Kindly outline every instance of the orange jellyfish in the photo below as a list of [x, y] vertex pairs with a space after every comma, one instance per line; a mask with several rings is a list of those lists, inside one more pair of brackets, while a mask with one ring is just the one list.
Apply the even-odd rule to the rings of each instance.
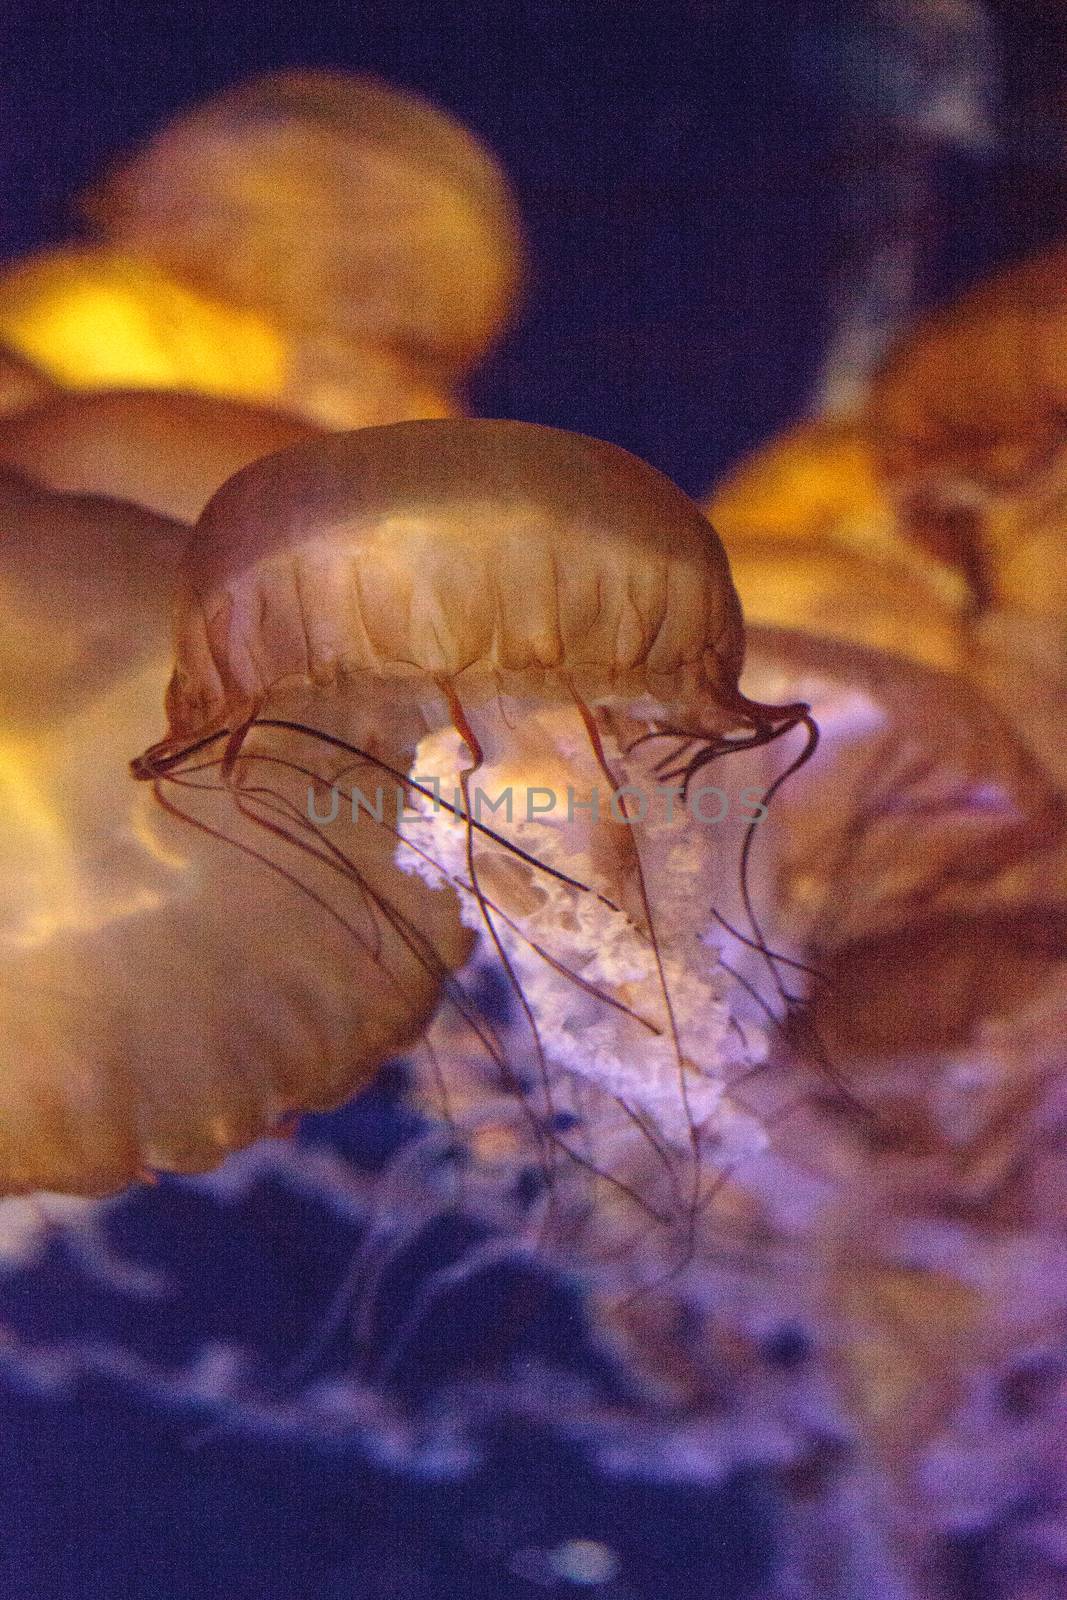
[[273, 403], [328, 426], [353, 427], [452, 412], [463, 377], [498, 337], [510, 316], [522, 272], [522, 244], [508, 187], [493, 157], [465, 129], [421, 99], [371, 79], [311, 71], [268, 75], [232, 89], [177, 117], [99, 187], [87, 204], [100, 243], [88, 249], [53, 252], [19, 265], [0, 282], [0, 329], [12, 344], [74, 387], [180, 387]]
[[0, 423], [0, 462], [58, 493], [95, 493], [131, 501], [184, 522], [193, 522], [216, 489], [242, 466], [318, 432], [305, 422], [268, 409], [214, 396], [145, 390], [56, 395], [46, 403]]
[[[761, 1143], [762, 1131], [730, 1084], [760, 1061], [809, 983], [805, 961], [936, 915], [1018, 904], [1034, 887], [1034, 856], [1063, 832], [1053, 785], [980, 695], [959, 678], [802, 635], [755, 632], [744, 693], [738, 688], [743, 642], [739, 611], [721, 548], [691, 503], [651, 469], [603, 443], [512, 422], [423, 422], [317, 440], [247, 467], [208, 504], [183, 563], [177, 667], [168, 692], [169, 734], [138, 767], [168, 798], [189, 767], [215, 762], [242, 813], [265, 805], [277, 774], [308, 782], [299, 831], [310, 821], [328, 842], [335, 817], [367, 812], [394, 820], [398, 862], [458, 888], [466, 917], [505, 968], [533, 1043], [520, 1073], [491, 1039], [477, 1038], [487, 1084], [529, 1083], [541, 1133], [556, 1110], [582, 1120], [559, 1084], [579, 1081], [661, 1154]], [[809, 700], [826, 723], [825, 749], [815, 754]], [[796, 748], [782, 755], [776, 738], [793, 730]], [[677, 1182], [677, 1164], [663, 1160], [663, 1183]]]
[[708, 513], [722, 537], [748, 619], [887, 650], [927, 665], [958, 670], [974, 680], [1024, 737], [1044, 764], [1067, 782], [1060, 732], [1067, 685], [1067, 592], [1063, 577], [1061, 517], [1067, 448], [1052, 449], [1036, 478], [996, 493], [947, 470], [953, 436], [947, 426], [924, 490], [918, 478], [894, 478], [871, 423], [805, 424], [758, 451], [731, 473], [709, 501]]
[[[165, 800], [181, 795], [186, 776], [214, 761], [238, 811], [303, 841], [312, 816], [328, 853], [336, 815], [392, 810], [399, 793], [397, 861], [434, 882], [449, 881], [461, 892], [464, 915], [509, 976], [531, 1045], [530, 1098], [518, 1097], [549, 1163], [559, 1145], [581, 1157], [558, 1124], [552, 1082], [559, 1072], [612, 1100], [663, 1156], [663, 1180], [682, 1201], [670, 1154], [759, 1136], [725, 1093], [727, 1072], [761, 1050], [758, 1024], [731, 1012], [731, 979], [710, 942], [718, 905], [747, 899], [738, 853], [760, 810], [761, 794], [728, 794], [709, 779], [718, 760], [797, 732], [794, 763], [815, 743], [806, 705], [756, 703], [737, 689], [743, 646], [740, 614], [722, 550], [694, 505], [655, 470], [611, 445], [556, 430], [509, 422], [428, 421], [323, 438], [246, 467], [208, 504], [182, 563], [177, 666], [168, 691], [169, 734], [138, 765]], [[518, 1087], [508, 1048], [477, 1038], [496, 1083]], [[271, 797], [285, 775], [299, 774], [309, 791], [297, 815]], [[758, 932], [741, 931], [738, 952], [766, 959]]]
[[127, 504], [50, 495], [13, 477], [2, 479], [5, 537], [1, 559], [0, 737], [0, 947], [3, 951], [0, 1011], [5, 1048], [0, 1085], [0, 1193], [45, 1189], [104, 1194], [156, 1169], [203, 1170], [300, 1109], [331, 1106], [349, 1094], [426, 1022], [449, 971], [464, 961], [469, 943], [448, 890], [432, 890], [393, 866], [390, 834], [340, 823], [330, 864], [308, 855], [294, 873], [268, 830], [246, 824], [208, 774], [191, 777], [176, 806], [162, 807], [129, 774], [128, 761], [153, 729], [170, 659], [166, 604], [186, 529]]
[[962, 485], [1007, 490], [1026, 478], [1065, 441], [1064, 411], [1067, 400], [1067, 246], [1060, 244], [990, 279], [918, 325], [891, 353], [873, 388], [868, 413], [874, 435], [892, 478], [909, 478], [933, 469]]
[[851, 940], [919, 924], [936, 915], [1031, 903], [1038, 889], [1061, 870], [1065, 807], [1050, 773], [981, 690], [967, 679], [878, 651], [777, 628], [750, 628], [745, 685], [752, 694], [810, 699], [821, 728], [820, 750], [777, 799], [773, 896], [782, 916], [806, 921], [804, 940], [810, 951], [841, 948]]
[[745, 613], [749, 621], [808, 631], [817, 635], [893, 651], [935, 667], [957, 668], [968, 659], [969, 592], [964, 579], [948, 564], [910, 544], [901, 532], [893, 499], [878, 474], [875, 454], [859, 428], [845, 421], [803, 424], [745, 458], [715, 489], [706, 512], [723, 541]]
[[1067, 691], [1067, 586], [1064, 576], [1063, 508], [1067, 481], [1067, 291], [1064, 286], [1065, 247], [1060, 244], [979, 286], [949, 307], [920, 323], [891, 355], [873, 388], [863, 423], [904, 538], [960, 575], [967, 587], [972, 636], [971, 669], [1026, 734], [1031, 743], [1067, 784], [1062, 735], [1062, 708]]
[[959, 570], [971, 586], [977, 608], [1006, 607], [1036, 617], [1067, 618], [1067, 602], [1057, 557], [1067, 442], [1067, 328], [1066, 247], [1061, 244], [988, 281], [918, 325], [892, 353], [874, 384], [864, 421], [876, 452], [879, 470], [895, 498], [905, 534]]

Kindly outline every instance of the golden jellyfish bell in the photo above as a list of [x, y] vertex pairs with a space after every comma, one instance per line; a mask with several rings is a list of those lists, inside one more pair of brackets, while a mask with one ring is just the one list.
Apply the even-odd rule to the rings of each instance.
[[737, 690], [743, 647], [742, 621], [723, 552], [697, 509], [670, 481], [617, 447], [557, 430], [510, 422], [421, 422], [322, 438], [245, 468], [210, 502], [187, 550], [179, 590], [178, 663], [168, 691], [169, 735], [139, 766], [167, 796], [189, 766], [226, 755], [234, 804], [278, 788], [278, 757], [317, 777], [325, 817], [357, 787], [366, 804], [401, 783], [409, 800], [399, 861], [460, 886], [464, 914], [503, 962], [546, 1057], [658, 1118], [668, 1141], [687, 1146], [695, 1125], [724, 1126], [723, 1065], [748, 1049], [724, 999], [724, 979], [702, 936], [715, 919], [693, 881], [736, 894], [738, 819], [723, 834], [686, 816], [677, 776], [733, 750], [732, 735], [751, 747], [806, 723], [806, 706], [756, 704]]
[[138, 155], [118, 168], [90, 199], [91, 219], [118, 249], [157, 264], [220, 302], [263, 316], [284, 333], [325, 335], [404, 359], [448, 388], [460, 380], [498, 337], [510, 316], [522, 274], [523, 248], [509, 187], [494, 158], [467, 129], [419, 97], [373, 79], [326, 71], [274, 73], [231, 88], [171, 121]]
[[128, 762], [154, 726], [170, 655], [164, 617], [181, 531], [132, 506], [51, 496], [5, 479], [5, 537], [0, 568], [4, 606], [17, 629], [4, 628], [0, 688], [6, 714], [0, 749], [0, 950], [0, 1026], [5, 1044], [0, 1089], [0, 1193], [44, 1188], [91, 1195], [115, 1190], [153, 1169], [203, 1171], [295, 1110], [333, 1106], [367, 1080], [381, 1061], [406, 1044], [430, 1015], [448, 971], [465, 960], [469, 943], [449, 894], [401, 874], [392, 863], [393, 836], [369, 825], [360, 831], [342, 819], [332, 837], [336, 857], [300, 859], [296, 873], [268, 832], [245, 821], [209, 768], [163, 806], [130, 776]]
[[805, 423], [744, 459], [717, 488], [707, 505], [708, 515], [725, 546], [747, 620], [896, 652], [936, 667], [957, 668], [966, 658], [967, 585], [950, 566], [918, 551], [900, 536], [894, 504], [878, 477], [874, 455], [861, 432], [848, 423]]
[[[240, 472], [210, 503], [188, 548], [181, 591], [178, 663], [168, 696], [173, 735], [201, 734], [213, 716], [229, 721], [262, 702], [274, 683], [296, 674], [324, 683], [355, 674], [394, 681], [414, 705], [430, 685], [468, 686], [477, 705], [494, 701], [500, 688], [561, 696], [567, 679], [592, 693], [663, 692], [672, 702], [745, 723], [757, 715], [735, 688], [743, 653], [742, 620], [723, 551], [692, 503], [651, 467], [610, 444], [559, 430], [515, 422], [461, 420], [412, 423], [319, 438]], [[313, 587], [324, 616], [303, 622], [294, 588], [277, 569], [284, 556]]]
[[58, 396], [16, 418], [0, 421], [0, 462], [58, 493], [95, 493], [133, 502], [182, 521], [193, 523], [214, 491], [243, 465], [314, 434], [311, 425], [271, 410], [221, 398], [174, 392], [135, 390]]

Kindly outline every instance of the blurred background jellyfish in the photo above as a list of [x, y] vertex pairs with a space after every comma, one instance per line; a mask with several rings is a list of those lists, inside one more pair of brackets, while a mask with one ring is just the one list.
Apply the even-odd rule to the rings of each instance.
[[1063, 517], [1067, 440], [1063, 406], [1067, 334], [1063, 247], [1058, 244], [985, 283], [917, 325], [890, 356], [873, 387], [865, 420], [871, 451], [903, 535], [964, 582], [974, 644], [971, 658], [975, 669], [1063, 779], [1067, 778], [1062, 752], [1062, 709], [1067, 691], [1067, 589], [1063, 576]]
[[1057, 370], [1064, 346], [1061, 250], [1053, 249], [970, 292], [916, 327], [893, 348], [872, 384], [869, 400], [853, 419], [807, 424], [758, 451], [732, 472], [711, 497], [707, 511], [724, 539], [750, 617], [876, 645], [964, 673], [977, 681], [1023, 733], [1044, 763], [1064, 775], [1059, 731], [1067, 678], [1067, 600], [1062, 579], [1062, 516], [1067, 437], [1060, 423]]
[[906, 540], [864, 438], [852, 423], [823, 421], [803, 425], [744, 459], [716, 489], [707, 504], [707, 514], [724, 543], [747, 619], [892, 651], [936, 667], [959, 670], [968, 657], [968, 593], [964, 579]]
[[898, 507], [905, 534], [965, 576], [977, 610], [1003, 609], [1067, 624], [1067, 596], [1061, 579], [1063, 460], [1067, 442], [1067, 250], [1058, 246], [987, 282], [917, 326], [893, 352], [872, 389], [867, 421], [877, 464]]
[[244, 465], [318, 432], [311, 424], [273, 410], [215, 396], [143, 389], [126, 391], [108, 390], [90, 394], [54, 394], [48, 401], [0, 423], [0, 462], [45, 488], [68, 494], [98, 494], [133, 502], [165, 516], [192, 524], [216, 489]]
[[300, 1109], [327, 1106], [345, 1097], [427, 1019], [449, 968], [463, 962], [468, 944], [449, 892], [419, 884], [392, 866], [391, 836], [369, 824], [352, 842], [344, 871], [308, 858], [298, 884], [263, 829], [246, 828], [206, 777], [165, 808], [131, 780], [127, 763], [154, 724], [167, 665], [166, 606], [181, 541], [180, 529], [129, 505], [50, 495], [13, 479], [4, 483], [2, 700], [5, 708], [0, 784], [4, 812], [0, 1003], [5, 1043], [0, 1130], [0, 1188], [9, 1194], [36, 1189], [105, 1194], [155, 1170], [203, 1170]]
[[227, 90], [169, 123], [130, 161], [120, 164], [86, 201], [96, 243], [52, 252], [14, 266], [0, 284], [0, 328], [10, 343], [69, 387], [175, 387], [270, 403], [328, 426], [349, 427], [450, 413], [462, 405], [461, 384], [510, 319], [522, 271], [522, 244], [508, 186], [493, 157], [464, 129], [424, 100], [382, 83], [337, 71], [274, 73]]
[[868, 408], [872, 435], [889, 480], [920, 488], [924, 475], [958, 491], [1010, 496], [1047, 465], [1067, 434], [1063, 419], [1067, 392], [1067, 286], [1067, 248], [1060, 243], [990, 279], [909, 329], [890, 352], [874, 384]]

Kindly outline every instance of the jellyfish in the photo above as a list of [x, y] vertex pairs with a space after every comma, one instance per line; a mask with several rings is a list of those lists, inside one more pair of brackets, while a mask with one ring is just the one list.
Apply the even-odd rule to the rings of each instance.
[[[726, 1078], [761, 1049], [758, 1021], [730, 1011], [727, 974], [707, 941], [717, 898], [740, 918], [749, 890], [740, 856], [761, 796], [702, 794], [706, 765], [796, 733], [799, 761], [815, 738], [804, 704], [757, 704], [737, 689], [743, 644], [739, 610], [721, 548], [693, 503], [651, 468], [614, 446], [557, 430], [510, 422], [426, 421], [321, 438], [242, 470], [210, 501], [187, 549], [179, 594], [178, 661], [167, 695], [169, 731], [137, 767], [163, 797], [209, 760], [219, 764], [236, 807], [256, 810], [273, 831], [285, 823], [266, 799], [288, 772], [310, 786], [294, 832], [313, 815], [329, 850], [333, 815], [371, 810], [395, 819], [397, 864], [460, 892], [463, 915], [504, 972], [528, 1040], [530, 1070], [483, 1027], [472, 1039], [498, 1089], [504, 1086], [547, 1163], [583, 1153], [566, 1136], [572, 1111], [555, 1099], [555, 1076], [609, 1099], [660, 1154], [663, 1184], [683, 1203], [671, 1154], [760, 1137], [727, 1095]], [[769, 960], [754, 929], [737, 937], [738, 959]]]
[[1065, 247], [1059, 244], [982, 284], [951, 305], [923, 321], [892, 352], [874, 386], [864, 419], [880, 471], [897, 504], [904, 534], [958, 568], [972, 587], [978, 608], [1003, 607], [1063, 624], [1067, 603], [1056, 560], [1067, 435], [1063, 420], [1067, 380], [1067, 294], [1063, 286]]
[[241, 466], [317, 432], [307, 423], [272, 410], [210, 396], [143, 389], [60, 395], [0, 424], [0, 461], [55, 492], [99, 494], [130, 501], [184, 522], [194, 522], [213, 492]]
[[[926, 665], [959, 671], [973, 681], [1064, 786], [1067, 778], [1060, 727], [1067, 686], [1067, 598], [1063, 581], [1061, 510], [1067, 451], [1052, 448], [1036, 478], [1002, 491], [996, 506], [982, 488], [982, 538], [977, 540], [975, 491], [938, 477], [937, 495], [911, 495], [918, 479], [893, 478], [874, 423], [855, 421], [804, 425], [755, 453], [718, 487], [707, 508], [723, 539], [748, 618], [833, 639], [883, 648]], [[949, 430], [941, 437], [944, 452], [951, 450]]]
[[167, 808], [131, 779], [127, 764], [154, 726], [170, 660], [167, 604], [186, 528], [129, 504], [50, 494], [13, 476], [1, 479], [5, 531], [0, 577], [4, 625], [0, 655], [0, 809], [3, 1073], [0, 1077], [0, 1192], [108, 1193], [160, 1170], [197, 1171], [216, 1165], [230, 1149], [285, 1126], [298, 1110], [336, 1105], [418, 1032], [469, 944], [448, 888], [432, 888], [398, 871], [391, 859], [392, 837], [376, 827], [336, 829], [337, 859], [279, 863], [270, 830], [245, 824], [207, 771]]
[[425, 101], [379, 82], [333, 71], [274, 73], [229, 90], [177, 117], [100, 185], [86, 203], [99, 243], [90, 249], [49, 253], [14, 268], [0, 286], [0, 327], [12, 343], [74, 386], [195, 388], [274, 404], [328, 426], [353, 427], [452, 414], [463, 378], [496, 340], [511, 314], [522, 271], [522, 249], [513, 201], [494, 159], [471, 134]]
[[962, 487], [1008, 490], [1030, 474], [1064, 441], [1063, 412], [1067, 386], [1067, 291], [1064, 286], [1065, 248], [1059, 244], [989, 279], [919, 324], [890, 355], [874, 387], [868, 409], [873, 433], [892, 478], [908, 478], [935, 469]]
[[1067, 886], [1061, 865], [1066, 810], [1053, 776], [981, 690], [964, 677], [871, 649], [783, 629], [749, 628], [746, 686], [753, 695], [805, 696], [816, 709], [821, 731], [820, 750], [778, 798], [773, 894], [781, 916], [805, 921], [803, 939], [809, 951], [839, 949], [852, 939], [918, 924], [937, 914], [1029, 904], [1050, 878]]
[[966, 665], [969, 655], [969, 593], [965, 580], [952, 565], [916, 548], [902, 536], [892, 498], [879, 478], [875, 454], [856, 424], [844, 421], [803, 424], [746, 458], [714, 489], [706, 510], [726, 548], [747, 619], [902, 654], [931, 666], [952, 669]]
[[950, 306], [921, 322], [891, 355], [873, 389], [863, 425], [902, 536], [926, 556], [957, 572], [967, 587], [972, 670], [1065, 779], [1059, 712], [1067, 689], [1067, 588], [1063, 576], [1063, 511], [1067, 464], [1067, 430], [1063, 427], [1067, 304], [1062, 283], [1064, 248], [1057, 246], [982, 284]]
[[863, 424], [904, 539], [961, 575], [968, 589], [972, 670], [1065, 783], [1067, 772], [1062, 753], [1062, 707], [1067, 688], [1067, 588], [1063, 576], [1063, 511], [1067, 464], [1067, 432], [1063, 424], [1067, 358], [1067, 299], [1063, 287], [1064, 249], [1059, 244], [982, 284], [945, 309], [920, 323], [891, 355], [873, 389]]

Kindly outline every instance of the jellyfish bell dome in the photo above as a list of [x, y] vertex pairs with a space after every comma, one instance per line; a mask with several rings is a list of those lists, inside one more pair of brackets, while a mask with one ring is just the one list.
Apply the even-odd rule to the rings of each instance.
[[3, 630], [0, 694], [6, 712], [0, 747], [0, 948], [3, 952], [0, 1019], [5, 1045], [0, 1087], [0, 1193], [48, 1189], [84, 1194], [109, 1193], [155, 1170], [202, 1171], [300, 1109], [332, 1107], [369, 1079], [380, 1062], [406, 1045], [432, 1012], [449, 972], [465, 960], [469, 944], [447, 887], [432, 888], [394, 868], [391, 834], [339, 823], [329, 861], [283, 848], [243, 819], [208, 762], [166, 806], [129, 775], [129, 760], [155, 728], [170, 658], [165, 617], [182, 530], [130, 505], [57, 496], [5, 479], [12, 534], [3, 548], [4, 600], [17, 625]]
[[121, 249], [166, 265], [180, 278], [231, 305], [256, 310], [281, 328], [322, 329], [404, 356], [451, 384], [484, 355], [510, 314], [522, 272], [523, 250], [513, 202], [497, 162], [472, 134], [420, 97], [369, 78], [327, 71], [273, 73], [225, 91], [176, 118], [98, 188], [88, 203], [93, 222]]
[[695, 506], [667, 479], [627, 452], [595, 439], [522, 422], [468, 420], [416, 422], [322, 438], [271, 457], [236, 475], [209, 503], [187, 549], [180, 586], [178, 662], [168, 697], [173, 733], [184, 738], [218, 715], [232, 721], [290, 676], [322, 683], [345, 676], [390, 678], [420, 698], [434, 685], [455, 684], [474, 705], [494, 700], [502, 687], [536, 696], [570, 676], [591, 694], [661, 691], [708, 708], [717, 693], [725, 698], [719, 716], [744, 718], [746, 707], [735, 687], [743, 655], [741, 617], [723, 551]]
[[267, 408], [212, 396], [147, 389], [59, 395], [15, 418], [0, 421], [0, 462], [55, 492], [99, 494], [137, 503], [159, 514], [193, 523], [214, 491], [243, 465], [312, 435], [316, 430], [308, 423]]

